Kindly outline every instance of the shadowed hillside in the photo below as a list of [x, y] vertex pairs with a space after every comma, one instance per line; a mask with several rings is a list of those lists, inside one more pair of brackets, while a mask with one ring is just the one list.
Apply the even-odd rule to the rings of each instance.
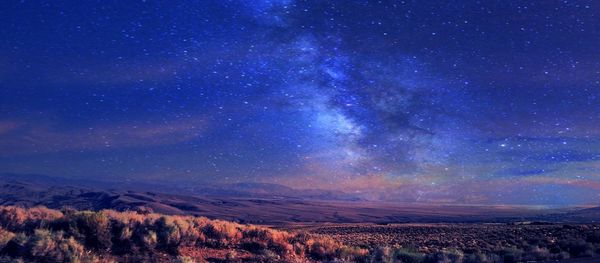
[[[0, 205], [14, 205], [26, 207], [42, 206], [57, 209], [67, 206], [80, 210], [95, 210], [110, 209], [120, 211], [136, 210], [141, 208], [164, 214], [175, 215], [193, 215], [239, 222], [261, 224], [277, 224], [294, 222], [383, 223], [414, 222], [507, 222], [533, 220], [537, 221], [572, 222], [598, 222], [600, 215], [592, 210], [555, 210], [523, 206], [464, 205], [378, 202], [355, 200], [317, 199], [313, 197], [286, 196], [279, 194], [267, 194], [261, 187], [276, 187], [271, 185], [240, 185], [245, 189], [253, 189], [252, 193], [248, 192], [230, 195], [224, 190], [221, 195], [206, 194], [188, 194], [184, 191], [178, 194], [143, 190], [138, 187], [127, 188], [126, 184], [117, 189], [102, 187], [94, 187], [95, 183], [88, 185], [84, 182], [40, 176], [12, 175], [0, 175]], [[570, 211], [569, 215], [562, 212]]]
[[199, 182], [174, 183], [169, 181], [158, 183], [134, 181], [127, 180], [111, 181], [76, 178], [69, 178], [36, 174], [28, 174], [0, 173], [0, 181], [8, 183], [23, 183], [35, 185], [61, 187], [66, 186], [99, 190], [123, 190], [141, 192], [157, 192], [184, 195], [229, 197], [252, 198], [274, 198], [321, 200], [339, 200], [354, 201], [361, 200], [357, 195], [346, 193], [341, 191], [312, 189], [295, 189], [278, 184], [268, 183], [236, 183], [224, 184]]

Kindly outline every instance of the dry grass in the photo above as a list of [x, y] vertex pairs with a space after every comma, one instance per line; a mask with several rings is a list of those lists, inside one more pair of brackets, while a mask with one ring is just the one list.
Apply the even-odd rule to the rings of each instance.
[[445, 262], [505, 262], [540, 261], [578, 257], [590, 257], [600, 254], [600, 225], [552, 225], [536, 226], [459, 224], [437, 225], [320, 225], [301, 231], [288, 231], [191, 216], [167, 216], [153, 213], [121, 212], [106, 210], [96, 212], [68, 210], [58, 211], [40, 207], [26, 209], [15, 207], [0, 207], [0, 262], [366, 262], [422, 262], [426, 263]]
[[0, 207], [0, 252], [3, 257], [17, 260], [55, 262], [103, 262], [110, 261], [135, 262], [169, 261], [190, 262], [218, 261], [283, 262], [313, 262], [326, 260], [357, 261], [366, 254], [363, 250], [350, 248], [332, 239], [250, 225], [246, 225], [220, 220], [210, 220], [203, 217], [181, 216], [166, 216], [158, 214], [141, 214], [134, 212], [120, 212], [105, 210], [99, 212], [66, 210], [62, 212], [41, 207], [28, 209], [13, 207]]
[[600, 255], [600, 225], [587, 224], [566, 225], [558, 224], [533, 224], [529, 225], [509, 224], [393, 224], [387, 225], [365, 224], [330, 224], [328, 225], [302, 225], [290, 229], [296, 229], [300, 228], [313, 234], [331, 237], [350, 246], [368, 248], [372, 259], [378, 262], [511, 262], [531, 261], [535, 262], [585, 257], [595, 257]]

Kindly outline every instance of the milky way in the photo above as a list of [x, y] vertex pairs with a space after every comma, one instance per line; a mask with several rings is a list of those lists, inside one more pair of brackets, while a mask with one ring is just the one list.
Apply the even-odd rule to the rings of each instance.
[[544, 3], [533, 1], [451, 1], [440, 5], [439, 1], [259, 1], [99, 2], [94, 4], [42, 2], [0, 3], [0, 172], [49, 174], [57, 176], [109, 180], [137, 180], [175, 184], [257, 182], [275, 183], [298, 188], [338, 189], [367, 199], [400, 202], [448, 202], [474, 204], [528, 204], [551, 205], [591, 204], [600, 201], [600, 39], [600, 5], [592, 1], [568, 1]]

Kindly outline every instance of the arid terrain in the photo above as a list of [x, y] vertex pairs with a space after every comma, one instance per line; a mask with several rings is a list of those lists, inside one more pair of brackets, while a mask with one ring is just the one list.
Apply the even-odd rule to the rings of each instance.
[[347, 224], [290, 225], [284, 230], [190, 216], [169, 216], [142, 211], [134, 212], [117, 212], [109, 209], [97, 212], [66, 209], [61, 211], [38, 207], [28, 209], [6, 206], [0, 208], [0, 262], [423, 262], [427, 263], [442, 262], [542, 262], [549, 261], [582, 262], [594, 262], [600, 251], [600, 225], [472, 224], [397, 224], [391, 225]]
[[545, 262], [550, 261], [594, 263], [600, 254], [600, 209], [596, 207], [577, 207], [554, 209], [525, 206], [487, 205], [407, 204], [344, 199], [329, 194], [309, 195], [284, 188], [278, 195], [268, 195], [260, 188], [277, 186], [250, 185], [238, 186], [236, 194], [178, 194], [145, 190], [107, 187], [91, 188], [83, 183], [50, 178], [30, 177], [26, 180], [4, 177], [0, 190], [1, 262], [277, 262]]
[[305, 231], [309, 233], [330, 237], [345, 244], [359, 247], [372, 248], [382, 247], [390, 249], [394, 249], [411, 257], [420, 258], [433, 253], [455, 253], [447, 256], [470, 262], [506, 262], [560, 260], [566, 260], [572, 258], [590, 258], [596, 256], [600, 251], [600, 225], [586, 224], [554, 224], [530, 222], [520, 222], [518, 223], [504, 224], [496, 223], [492, 224], [480, 223], [458, 224], [388, 224], [384, 225], [372, 224], [303, 224], [289, 225], [287, 229]]
[[347, 246], [330, 238], [298, 232], [290, 232], [218, 220], [210, 220], [204, 217], [178, 216], [106, 210], [100, 212], [68, 210], [59, 211], [40, 207], [25, 209], [14, 207], [0, 207], [0, 262], [316, 262], [338, 260], [347, 262], [364, 261], [369, 258], [368, 250]]
[[[349, 196], [338, 193], [311, 191], [299, 191], [274, 185], [236, 185], [230, 187], [239, 189], [233, 193], [225, 191], [219, 192], [215, 186], [202, 188], [213, 190], [191, 191], [181, 190], [157, 191], [154, 186], [135, 186], [108, 184], [103, 187], [91, 187], [85, 182], [60, 178], [29, 175], [0, 174], [0, 205], [14, 205], [26, 207], [41, 206], [57, 209], [67, 206], [80, 210], [94, 210], [111, 209], [119, 211], [137, 210], [141, 208], [168, 215], [191, 215], [247, 223], [274, 225], [298, 222], [361, 223], [404, 223], [415, 222], [428, 223], [451, 222], [455, 223], [486, 222], [544, 221], [578, 223], [587, 223], [600, 222], [600, 208], [595, 207], [585, 208], [552, 209], [527, 206], [438, 204], [379, 202], [364, 200], [352, 200]], [[280, 189], [276, 194], [266, 194], [273, 188]], [[103, 185], [95, 181], [94, 185]]]

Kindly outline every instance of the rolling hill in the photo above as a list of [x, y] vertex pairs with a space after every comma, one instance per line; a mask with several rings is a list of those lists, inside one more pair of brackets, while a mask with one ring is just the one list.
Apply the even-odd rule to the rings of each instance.
[[[379, 223], [404, 222], [508, 222], [533, 220], [538, 221], [569, 222], [598, 222], [600, 208], [560, 210], [543, 210], [519, 206], [488, 206], [433, 204], [403, 204], [339, 198], [341, 194], [330, 195], [314, 192], [308, 194], [283, 186], [264, 184], [242, 184], [232, 185], [234, 194], [226, 195], [216, 191], [204, 191], [202, 195], [169, 193], [143, 190], [153, 188], [140, 185], [129, 187], [126, 183], [113, 188], [114, 184], [102, 182], [78, 181], [46, 176], [32, 175], [25, 176], [9, 174], [5, 174], [0, 177], [0, 205], [14, 205], [26, 207], [43, 206], [56, 209], [70, 207], [80, 210], [94, 210], [111, 209], [121, 211], [149, 210], [160, 213], [172, 215], [191, 215], [242, 222], [261, 224], [282, 224], [292, 222]], [[206, 186], [211, 189], [219, 189], [214, 186]], [[270, 189], [279, 189], [272, 193]], [[131, 188], [137, 190], [125, 190]]]

